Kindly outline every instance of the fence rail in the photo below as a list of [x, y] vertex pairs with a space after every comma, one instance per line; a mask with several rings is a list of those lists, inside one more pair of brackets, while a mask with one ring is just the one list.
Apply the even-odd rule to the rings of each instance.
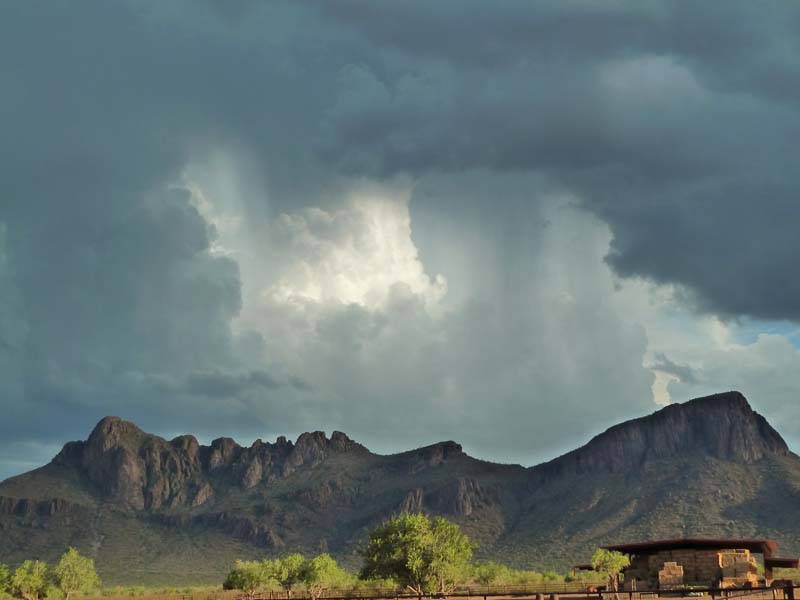
[[[540, 600], [559, 600], [560, 595], [576, 600], [580, 598], [593, 598], [599, 600], [647, 600], [659, 598], [677, 598], [700, 597], [725, 600], [737, 600], [745, 598], [751, 600], [799, 600], [800, 596], [796, 591], [800, 586], [761, 587], [753, 588], [696, 588], [644, 591], [610, 591], [601, 586], [577, 582], [521, 586], [469, 586], [457, 587], [449, 592], [419, 595], [407, 589], [330, 589], [322, 590], [312, 596], [305, 590], [298, 590], [291, 593], [280, 591], [261, 592], [251, 596], [241, 594], [233, 600], [405, 600], [452, 599], [524, 598], [528, 597]], [[213, 600], [194, 598], [190, 600]]]

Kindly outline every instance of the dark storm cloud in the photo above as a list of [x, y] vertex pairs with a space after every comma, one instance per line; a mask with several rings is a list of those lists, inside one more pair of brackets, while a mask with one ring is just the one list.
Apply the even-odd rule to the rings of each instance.
[[382, 173], [456, 171], [478, 167], [544, 172], [579, 193], [587, 207], [608, 221], [615, 236], [609, 262], [620, 274], [682, 285], [698, 309], [727, 316], [748, 315], [771, 319], [800, 319], [800, 288], [791, 274], [800, 223], [799, 183], [792, 147], [800, 132], [798, 105], [800, 62], [797, 32], [800, 16], [795, 5], [778, 5], [768, 9], [748, 3], [728, 3], [723, 11], [712, 5], [645, 3], [504, 3], [502, 8], [481, 3], [402, 3], [386, 8], [362, 2], [324, 4], [326, 11], [377, 45], [395, 51], [394, 72], [362, 65], [344, 72], [344, 92], [328, 115], [331, 141], [345, 167]]
[[[171, 189], [193, 143], [218, 133], [227, 109], [245, 114], [259, 71], [226, 77], [233, 65], [246, 65], [249, 57], [232, 42], [214, 47], [166, 24], [160, 25], [124, 4], [99, 2], [73, 6], [32, 3], [4, 6], [0, 27], [3, 140], [0, 146], [0, 217], [5, 267], [2, 296], [9, 299], [1, 321], [8, 393], [3, 395], [4, 415], [0, 429], [3, 440], [83, 436], [88, 422], [113, 409], [145, 423], [154, 422], [153, 408], [163, 401], [153, 380], [167, 380], [195, 370], [241, 368], [229, 322], [240, 312], [240, 284], [237, 263], [209, 251], [215, 233], [190, 202], [186, 191]], [[261, 85], [269, 86], [281, 77], [263, 69]], [[166, 406], [179, 419], [184, 407], [172, 399]], [[241, 99], [222, 111], [226, 98]]]
[[235, 397], [255, 391], [260, 392], [278, 389], [285, 386], [290, 386], [300, 390], [309, 390], [309, 385], [299, 377], [291, 377], [286, 381], [279, 381], [267, 372], [255, 370], [246, 373], [206, 372], [193, 373], [188, 376], [185, 385], [185, 391], [190, 394], [215, 398], [224, 397]]
[[[589, 397], [597, 377], [605, 390], [633, 381], [608, 410], [594, 406], [575, 435], [596, 426], [598, 416], [644, 411], [649, 375], [639, 364], [646, 341], [641, 330], [608, 325], [612, 307], [591, 313], [593, 290], [585, 288], [558, 328], [541, 315], [528, 316], [532, 296], [550, 307], [530, 280], [547, 271], [530, 209], [541, 189], [568, 189], [610, 226], [614, 236], [608, 262], [622, 275], [678, 284], [696, 308], [725, 315], [800, 319], [800, 286], [793, 274], [800, 209], [794, 142], [798, 134], [798, 13], [792, 4], [731, 3], [720, 7], [685, 3], [503, 2], [135, 3], [8, 3], [0, 9], [0, 314], [0, 437], [6, 442], [51, 449], [52, 441], [84, 436], [88, 423], [111, 410], [157, 430], [248, 431], [261, 426], [251, 413], [261, 405], [276, 432], [313, 424], [312, 413], [338, 419], [342, 429], [369, 412], [346, 408], [351, 399], [379, 395], [393, 376], [384, 415], [394, 406], [400, 420], [423, 414], [402, 406], [428, 394], [439, 370], [457, 374], [481, 373], [486, 395], [501, 387], [516, 411], [530, 410], [538, 383], [542, 400]], [[409, 173], [423, 181], [412, 196], [412, 212], [438, 227], [414, 224], [423, 251], [443, 254], [436, 232], [454, 227], [447, 239], [457, 245], [471, 231], [455, 284], [473, 279], [477, 294], [442, 331], [433, 332], [416, 299], [392, 307], [392, 315], [352, 308], [324, 313], [313, 325], [274, 318], [275, 335], [240, 331], [232, 325], [244, 306], [240, 259], [214, 249], [221, 233], [180, 183], [183, 170], [219, 148], [232, 147], [249, 159], [251, 179], [263, 178], [266, 190], [249, 194], [238, 215], [246, 222], [331, 204], [343, 177], [387, 178]], [[341, 353], [342, 343], [370, 348], [358, 326], [378, 340], [382, 363]], [[394, 371], [396, 347], [379, 338], [383, 335], [418, 359], [419, 380]], [[618, 367], [592, 357], [609, 341], [625, 351]], [[266, 350], [284, 342], [288, 353], [309, 361], [279, 365]], [[579, 273], [594, 246], [575, 243], [571, 269]], [[321, 388], [304, 370], [327, 373], [336, 390]], [[488, 358], [480, 349], [480, 334], [504, 348]], [[564, 422], [587, 411], [576, 401]], [[256, 271], [277, 269], [268, 255]], [[586, 382], [564, 384], [581, 371]], [[431, 337], [422, 353], [413, 343]], [[490, 439], [474, 443], [492, 453]], [[291, 337], [310, 331], [307, 344]], [[408, 335], [390, 325], [403, 322]]]
[[358, 31], [378, 47], [397, 49], [422, 59], [441, 60], [465, 66], [499, 67], [535, 61], [557, 65], [595, 64], [600, 61], [651, 54], [675, 56], [703, 70], [705, 76], [719, 86], [786, 97], [797, 96], [792, 82], [797, 82], [796, 58], [791, 51], [797, 49], [795, 34], [798, 28], [797, 8], [786, 4], [771, 6], [769, 10], [749, 2], [728, 2], [724, 10], [709, 4], [642, 2], [618, 2], [600, 3], [581, 0], [548, 0], [531, 5], [523, 1], [504, 2], [502, 8], [477, 0], [430, 3], [415, 1], [383, 5], [355, 0], [319, 3], [321, 11]]

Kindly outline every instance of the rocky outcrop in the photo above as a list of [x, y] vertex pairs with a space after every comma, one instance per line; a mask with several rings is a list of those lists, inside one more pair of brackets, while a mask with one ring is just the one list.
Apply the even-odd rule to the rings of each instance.
[[[184, 504], [189, 496], [189, 488], [197, 484], [201, 472], [200, 447], [194, 436], [181, 436], [169, 442], [159, 437], [147, 434], [131, 423], [115, 417], [107, 417], [99, 422], [80, 451], [80, 464], [90, 480], [104, 496], [126, 507], [134, 509], [158, 509], [164, 507]], [[67, 445], [61, 454], [74, 462], [78, 457], [76, 446]]]
[[423, 511], [424, 491], [420, 488], [415, 488], [410, 490], [399, 506], [399, 512], [404, 513], [413, 513]]
[[294, 446], [282, 436], [273, 444], [266, 443], [259, 439], [255, 441], [251, 447], [239, 451], [237, 459], [233, 465], [232, 470], [239, 485], [244, 489], [250, 489], [262, 483], [270, 483], [283, 475], [286, 461]]
[[83, 526], [90, 520], [93, 510], [86, 506], [69, 501], [62, 498], [34, 499], [0, 496], [0, 538], [4, 543], [0, 543], [0, 562], [4, 562], [1, 557], [6, 545], [6, 530], [11, 523], [29, 530], [36, 530], [46, 532], [53, 528], [68, 527], [76, 525]]
[[432, 490], [424, 490], [418, 487], [410, 490], [400, 504], [398, 510], [409, 513], [430, 511], [455, 517], [469, 517], [485, 509], [490, 509], [500, 505], [500, 499], [496, 489], [484, 487], [479, 481], [473, 478], [458, 478]]
[[324, 511], [331, 507], [332, 504], [337, 501], [341, 504], [347, 504], [351, 499], [350, 490], [344, 489], [339, 482], [334, 479], [330, 479], [318, 485], [298, 491], [295, 496], [297, 501], [310, 508], [317, 511]]
[[52, 459], [52, 464], [68, 467], [79, 467], [82, 465], [84, 449], [87, 444], [83, 441], [73, 441], [65, 444], [61, 451]]
[[69, 513], [79, 509], [79, 507], [61, 498], [55, 498], [47, 500], [33, 500], [25, 498], [17, 498], [0, 496], [0, 514], [27, 517], [35, 515], [42, 516], [53, 516], [57, 514]]
[[681, 404], [673, 404], [646, 417], [632, 420], [616, 426], [597, 436], [583, 447], [532, 469], [534, 479], [541, 481], [564, 475], [579, 475], [585, 473], [633, 471], [649, 462], [694, 456], [709, 456], [723, 460], [749, 464], [771, 455], [787, 455], [789, 450], [785, 442], [761, 415], [753, 411], [744, 396], [738, 392], [727, 392], [697, 399]]
[[260, 547], [271, 549], [280, 549], [286, 544], [270, 525], [250, 517], [224, 512], [204, 513], [191, 518], [183, 518], [170, 516], [162, 517], [163, 523], [184, 528], [190, 527], [213, 528]]
[[220, 469], [229, 467], [236, 459], [243, 449], [231, 438], [218, 438], [212, 441], [208, 455], [209, 455], [206, 464], [208, 471], [212, 472]]
[[356, 452], [369, 454], [367, 450], [340, 432], [334, 432], [329, 440], [321, 431], [301, 434], [295, 444], [280, 436], [274, 444], [257, 440], [248, 448], [243, 448], [230, 438], [217, 438], [207, 447], [200, 445], [194, 436], [184, 435], [169, 441], [143, 432], [135, 425], [116, 417], [106, 417], [99, 422], [85, 442], [69, 442], [54, 459], [52, 464], [80, 468], [103, 497], [122, 507], [137, 510], [173, 509], [184, 506], [195, 508], [208, 503], [216, 494], [212, 479], [235, 483], [242, 489], [247, 490], [287, 477], [299, 469], [317, 465], [331, 455]]
[[452, 460], [466, 456], [460, 444], [452, 441], [445, 441], [415, 450], [404, 454], [411, 459], [409, 466], [411, 473], [417, 473], [426, 469], [439, 466]]
[[324, 432], [317, 431], [301, 434], [287, 458], [284, 468], [284, 474], [288, 475], [301, 466], [313, 466], [320, 463], [333, 453], [368, 452], [363, 446], [353, 441], [342, 432], [334, 431], [330, 439], [326, 438]]
[[459, 478], [436, 491], [431, 497], [429, 502], [437, 511], [456, 516], [468, 517], [484, 509], [491, 508], [499, 503], [499, 497], [495, 489], [485, 488], [478, 481], [472, 478]]
[[213, 498], [215, 493], [213, 487], [207, 482], [203, 482], [197, 489], [191, 502], [191, 506], [194, 508], [204, 505]]

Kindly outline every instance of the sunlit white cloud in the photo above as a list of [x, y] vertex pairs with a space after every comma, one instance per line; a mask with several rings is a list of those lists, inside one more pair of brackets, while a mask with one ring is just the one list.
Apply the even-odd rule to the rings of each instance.
[[372, 309], [385, 305], [393, 289], [399, 285], [423, 299], [427, 306], [434, 307], [447, 292], [446, 278], [440, 274], [432, 276], [427, 274], [412, 240], [407, 193], [391, 196], [384, 191], [375, 189], [356, 192], [346, 200], [343, 207], [331, 210], [313, 207], [291, 214], [281, 214], [267, 231], [274, 255], [280, 255], [283, 263], [278, 279], [264, 290], [264, 296], [276, 302], [338, 302], [346, 305], [353, 303]]

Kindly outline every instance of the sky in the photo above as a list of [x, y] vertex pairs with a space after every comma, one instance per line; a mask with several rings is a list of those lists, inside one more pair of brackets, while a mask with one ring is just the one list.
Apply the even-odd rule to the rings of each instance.
[[33, 0], [0, 6], [0, 480], [48, 462], [67, 440], [84, 439], [103, 415], [119, 415], [160, 436], [194, 433], [202, 441], [229, 435], [244, 444], [310, 430], [341, 431], [383, 454], [451, 439], [479, 458], [532, 465], [574, 448], [609, 426], [705, 394], [739, 389], [797, 450], [800, 446], [800, 280], [799, 271], [800, 5], [789, 3], [596, 2], [578, 0], [390, 2], [334, 0], [300, 2], [109, 0], [56, 3]]

